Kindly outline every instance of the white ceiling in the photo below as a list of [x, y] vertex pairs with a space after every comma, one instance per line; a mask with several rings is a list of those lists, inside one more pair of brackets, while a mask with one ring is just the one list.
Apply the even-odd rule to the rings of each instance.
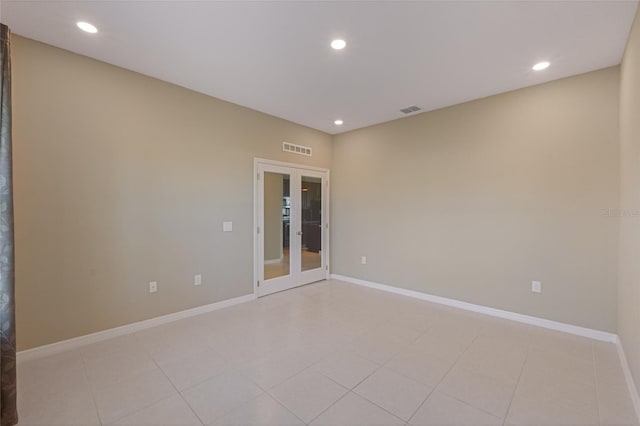
[[[521, 1], [335, 2], [91, 1], [31, 1], [1, 0], [0, 18], [13, 32], [301, 124], [333, 134], [403, 117], [399, 109], [413, 104], [428, 110], [619, 64], [637, 5], [637, 1]], [[81, 19], [94, 24], [100, 31], [94, 35], [83, 33], [74, 24]], [[349, 43], [343, 51], [335, 51], [328, 46], [333, 38], [343, 38]], [[531, 66], [542, 59], [553, 62], [549, 70], [532, 72]], [[345, 125], [337, 127], [332, 122], [341, 117]]]

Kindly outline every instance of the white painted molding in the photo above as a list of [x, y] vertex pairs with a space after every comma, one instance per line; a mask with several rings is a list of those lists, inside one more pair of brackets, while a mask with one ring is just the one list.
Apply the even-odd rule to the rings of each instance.
[[146, 329], [171, 322], [239, 304], [251, 301], [256, 299], [255, 293], [235, 298], [221, 301], [206, 305], [169, 314], [114, 328], [42, 346], [18, 352], [17, 357], [18, 364], [24, 362], [59, 353], [94, 343]]
[[332, 273], [331, 278], [354, 284], [423, 300], [428, 301], [461, 309], [528, 324], [590, 338], [596, 340], [615, 343], [619, 340], [617, 334], [602, 331], [549, 320], [537, 317], [530, 316], [470, 303], [433, 295], [425, 293], [373, 282]]
[[629, 366], [622, 344], [621, 340], [618, 338], [616, 342], [617, 350], [623, 370], [624, 375], [626, 380], [630, 396], [635, 409], [636, 415], [640, 423], [640, 396]]

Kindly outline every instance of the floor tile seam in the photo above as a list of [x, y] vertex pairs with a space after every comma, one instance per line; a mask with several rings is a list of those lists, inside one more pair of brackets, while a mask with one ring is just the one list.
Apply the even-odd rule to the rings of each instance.
[[358, 393], [354, 390], [350, 390], [343, 395], [340, 399], [336, 401], [328, 407], [321, 413], [312, 420], [309, 424], [313, 423], [319, 417], [333, 406], [346, 397], [351, 393], [357, 397], [361, 398], [382, 410], [405, 424], [408, 423], [407, 422], [388, 410], [378, 404], [377, 403]]
[[[583, 363], [588, 363], [592, 362], [591, 356], [589, 357], [590, 359], [588, 360], [580, 356], [572, 354], [562, 350], [555, 349], [554, 345], [549, 346], [547, 345], [540, 345], [533, 342], [528, 345], [530, 351], [532, 349], [540, 351], [546, 354], [555, 355], [560, 355], [563, 357], [569, 358], [571, 360], [576, 361]], [[591, 347], [594, 344], [590, 343]]]
[[[380, 366], [386, 368], [394, 373], [403, 377], [411, 380], [422, 385], [422, 386], [434, 388], [438, 386], [435, 384], [425, 383], [409, 375], [399, 371], [397, 371], [393, 368], [389, 367], [385, 364], [386, 365]], [[445, 376], [448, 372], [448, 369], [446, 374], [445, 372]], [[439, 385], [439, 380], [438, 383]]]
[[[265, 393], [275, 400], [279, 404], [281, 405], [290, 412], [297, 418], [302, 422], [307, 425], [311, 423], [319, 416], [325, 411], [335, 404], [349, 393], [352, 392], [343, 386], [341, 387], [347, 391], [336, 400], [332, 403], [326, 408], [321, 411], [321, 412], [308, 422], [305, 421], [299, 417], [290, 409], [282, 402], [270, 391], [265, 391]], [[273, 390], [275, 387], [270, 389]]]
[[357, 384], [350, 389], [352, 391], [361, 384], [385, 366], [385, 363], [380, 363], [376, 361], [374, 361], [360, 355], [360, 354], [353, 352], [354, 355], [376, 365], [376, 368], [370, 373], [365, 377], [358, 382]]
[[515, 378], [503, 377], [497, 377], [475, 368], [468, 367], [463, 365], [460, 365], [456, 364], [460, 369], [470, 373], [478, 375], [494, 383], [508, 385], [517, 385], [519, 378]]
[[[314, 373], [315, 372], [319, 374], [345, 389], [350, 392], [351, 391], [361, 383], [373, 374], [377, 369], [373, 372], [360, 381], [354, 386], [350, 388], [340, 383], [318, 369], [314, 369]], [[315, 364], [311, 366], [308, 368], [312, 368], [316, 365]], [[379, 368], [382, 366], [378, 366]]]
[[[388, 366], [389, 362], [390, 363], [403, 353], [401, 352], [395, 355], [390, 359], [380, 366], [387, 368], [392, 371], [404, 377], [408, 378], [424, 385], [425, 386], [432, 386], [436, 387], [441, 381], [448, 373], [453, 366], [458, 362], [456, 360], [453, 365], [445, 372], [443, 377], [434, 385], [422, 382], [402, 372], [398, 371]], [[438, 355], [420, 352], [420, 355], [423, 355], [431, 357], [443, 362], [447, 362], [447, 359]]]
[[407, 422], [410, 423], [417, 413], [431, 396], [434, 392], [438, 391], [438, 389], [442, 383], [450, 373], [455, 367], [463, 356], [469, 349], [479, 336], [479, 332], [467, 346], [464, 351], [457, 356], [455, 360], [449, 368], [438, 382], [433, 388], [429, 394], [422, 402], [414, 411]]
[[[477, 407], [470, 403], [460, 399], [457, 397], [446, 392], [447, 391], [438, 390], [437, 392], [439, 392], [446, 396], [455, 400], [458, 402], [463, 404], [473, 409], [481, 412], [497, 419], [498, 420], [500, 420], [500, 417], [495, 415], [495, 414], [487, 411], [481, 408]], [[504, 424], [503, 420], [500, 424]], [[433, 391], [436, 392], [435, 390]]]
[[162, 369], [162, 365], [168, 365], [174, 363], [178, 361], [184, 361], [185, 358], [198, 356], [206, 352], [210, 351], [221, 358], [225, 363], [229, 362], [220, 354], [212, 348], [206, 347], [207, 348], [198, 349], [197, 351], [191, 352], [185, 354], [181, 354], [175, 357], [175, 359], [162, 361], [157, 359], [151, 355], [151, 357], [158, 367]]
[[[81, 358], [83, 362], [83, 368], [87, 382], [88, 382], [92, 392], [105, 389], [116, 385], [131, 379], [130, 375], [119, 379], [105, 385], [99, 386], [93, 386], [92, 380], [90, 380], [88, 371], [89, 369], [88, 365], [88, 361], [82, 352], [80, 352]], [[139, 349], [144, 353], [155, 366], [155, 368], [161, 370], [156, 361], [153, 357], [150, 351], [139, 338], [136, 334], [137, 333], [133, 333], [129, 335], [140, 345]], [[103, 341], [104, 342], [108, 342], [110, 339]], [[159, 326], [163, 324], [157, 325]]]
[[503, 426], [506, 426], [506, 421], [509, 416], [513, 402], [514, 399], [521, 382], [521, 380], [529, 355], [529, 350], [527, 350], [527, 354], [526, 352], [524, 363], [523, 361], [518, 378], [510, 399], [508, 407], [503, 420]]
[[272, 399], [279, 405], [288, 412], [301, 422], [306, 425], [308, 425], [308, 423], [306, 422], [297, 415], [290, 409], [285, 405], [274, 395], [267, 391], [266, 391], [251, 400], [247, 401], [243, 406], [252, 401], [266, 394], [268, 396]]
[[[165, 376], [179, 393], [185, 392], [193, 389], [207, 381], [213, 379], [222, 375], [229, 371], [235, 369], [231, 365], [227, 365], [220, 371], [210, 376], [205, 377], [200, 379], [181, 390], [178, 389], [169, 376], [163, 369], [160, 364], [156, 363], [158, 369], [162, 371]], [[227, 362], [225, 359], [225, 363]]]
[[[214, 348], [212, 348], [224, 361], [229, 363], [233, 366], [234, 362], [233, 358], [222, 353], [218, 351]], [[250, 361], [244, 361], [239, 363], [243, 364], [247, 364], [245, 365], [253, 364], [257, 362], [262, 360], [261, 358], [257, 358]], [[272, 349], [264, 352], [261, 356], [266, 358], [267, 356], [272, 354], [276, 352], [278, 350], [276, 349]]]
[[296, 376], [307, 370], [317, 363], [323, 359], [317, 361], [290, 375], [275, 384], [265, 388], [264, 386], [260, 384], [246, 373], [241, 370], [239, 366], [231, 366], [230, 368], [234, 370], [249, 380], [261, 389], [263, 392], [268, 393], [272, 389], [287, 381]]
[[[328, 354], [323, 356], [300, 371], [292, 376], [284, 380], [278, 384], [270, 388], [271, 389], [300, 374], [307, 371], [312, 369], [318, 364], [330, 358], [330, 354], [329, 356]], [[350, 391], [347, 387], [337, 382], [329, 377], [325, 375], [321, 372], [316, 369], [312, 371], [314, 371], [329, 379], [340, 386]]]
[[[143, 374], [152, 372], [156, 370], [161, 370], [157, 365], [153, 359], [150, 360], [153, 362], [153, 367], [148, 369], [143, 369], [133, 374], [128, 374], [116, 380], [107, 383], [107, 384], [98, 385], [92, 386], [93, 381], [89, 378], [88, 380], [92, 389], [92, 390], [99, 391], [112, 387], [119, 385], [125, 382]], [[88, 372], [87, 375], [88, 378]]]
[[[206, 341], [205, 343], [205, 347], [202, 347], [190, 352], [184, 353], [179, 354], [176, 358], [185, 358], [189, 356], [193, 356], [198, 355], [209, 350], [215, 352], [215, 354], [221, 356], [218, 352], [211, 347]], [[162, 362], [156, 358], [151, 350], [147, 351], [147, 355], [160, 366], [160, 364], [168, 364], [172, 362], [176, 361], [176, 359], [166, 362]], [[185, 346], [181, 342], [176, 344], [168, 345], [170, 346]]]
[[[205, 423], [188, 401], [186, 399], [181, 391], [179, 391], [173, 382], [164, 371], [156, 361], [153, 357], [152, 359], [157, 368], [161, 371], [164, 376], [168, 381], [176, 392], [198, 420], [202, 424], [200, 425], [205, 425]], [[175, 395], [172, 395], [160, 400], [160, 401], [155, 402], [158, 403]], [[207, 379], [200, 383], [202, 383], [209, 379]], [[149, 407], [155, 404], [148, 405]], [[195, 384], [192, 388], [196, 386]], [[139, 410], [135, 412], [142, 411]]]
[[436, 391], [439, 392], [464, 404], [484, 413], [492, 416], [499, 420], [504, 424], [504, 420], [506, 417], [506, 413], [503, 419], [502, 420], [499, 416], [494, 413], [490, 412], [485, 409], [478, 407], [450, 393], [445, 390], [440, 389]]
[[599, 387], [597, 377], [597, 371], [596, 360], [595, 349], [593, 343], [591, 345], [591, 349], [593, 360], [593, 371], [592, 369], [595, 390], [596, 402], [596, 408], [598, 425], [602, 425], [602, 419], [600, 411], [600, 398]]
[[[417, 409], [409, 416], [409, 420], [405, 420], [401, 418], [397, 415], [391, 412], [366, 396], [357, 392], [354, 387], [352, 391], [354, 394], [366, 400], [379, 408], [383, 409], [383, 410], [397, 418], [406, 424], [408, 424], [410, 419], [415, 415], [415, 411], [417, 411]], [[430, 396], [433, 393], [434, 389], [432, 389], [428, 394], [425, 399], [425, 400], [421, 402], [418, 406], [419, 409], [422, 405]]]
[[[105, 424], [107, 425], [112, 425], [121, 420], [129, 416], [131, 416], [151, 407], [156, 404], [164, 401], [167, 400], [172, 397], [177, 396], [174, 394], [170, 394], [158, 400], [148, 404], [146, 404], [142, 407], [133, 411], [129, 412], [128, 412], [113, 419], [108, 423]], [[106, 423], [102, 423], [103, 425]]]
[[87, 367], [84, 357], [80, 353], [80, 358], [82, 365], [82, 372], [83, 378], [89, 390], [91, 396], [94, 409], [96, 413], [97, 418], [100, 424], [100, 425], [104, 425], [102, 418], [99, 411], [95, 392], [88, 376]]

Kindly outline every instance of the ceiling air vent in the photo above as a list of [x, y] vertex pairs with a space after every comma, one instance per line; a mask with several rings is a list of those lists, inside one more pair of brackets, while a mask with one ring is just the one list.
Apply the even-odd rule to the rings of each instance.
[[308, 156], [312, 156], [312, 148], [298, 145], [289, 143], [287, 142], [283, 142], [283, 151]]
[[422, 110], [421, 109], [420, 107], [414, 105], [412, 106], [411, 106], [400, 109], [401, 112], [405, 114], [409, 114], [418, 111]]

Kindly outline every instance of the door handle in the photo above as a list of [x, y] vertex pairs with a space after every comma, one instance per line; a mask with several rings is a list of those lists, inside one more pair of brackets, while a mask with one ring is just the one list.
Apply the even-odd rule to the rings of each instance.
[[303, 236], [303, 232], [301, 231], [297, 231], [297, 235], [301, 236], [302, 234]]

